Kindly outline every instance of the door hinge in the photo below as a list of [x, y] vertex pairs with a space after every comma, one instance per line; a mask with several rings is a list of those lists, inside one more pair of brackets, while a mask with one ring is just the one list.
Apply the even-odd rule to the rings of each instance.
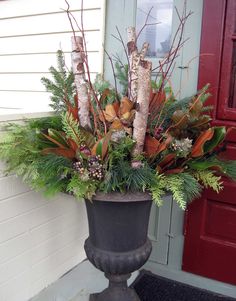
[[186, 66], [178, 66], [179, 69], [183, 70], [184, 69], [188, 69], [190, 67]]
[[167, 233], [166, 235], [170, 238], [175, 238], [175, 235], [171, 233]]

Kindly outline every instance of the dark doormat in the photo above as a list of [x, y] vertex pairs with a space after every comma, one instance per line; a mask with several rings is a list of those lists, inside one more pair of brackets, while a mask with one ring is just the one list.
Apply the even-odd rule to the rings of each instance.
[[133, 287], [142, 301], [236, 301], [236, 299], [229, 297], [216, 294], [206, 290], [199, 289], [189, 285], [178, 282], [152, 274], [151, 272], [143, 270], [131, 286]]

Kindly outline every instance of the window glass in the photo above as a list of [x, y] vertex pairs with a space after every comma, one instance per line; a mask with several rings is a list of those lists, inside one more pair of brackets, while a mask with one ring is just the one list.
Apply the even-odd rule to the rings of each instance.
[[[152, 57], [164, 57], [170, 48], [171, 38], [172, 19], [173, 11], [173, 0], [137, 0], [137, 5], [136, 24], [137, 32], [140, 32], [145, 23], [147, 18], [147, 24], [151, 24], [144, 27], [138, 39], [138, 46], [141, 47], [144, 42], [148, 42], [150, 44], [149, 49], [147, 56]], [[150, 25], [154, 23], [158, 23], [159, 24]]]

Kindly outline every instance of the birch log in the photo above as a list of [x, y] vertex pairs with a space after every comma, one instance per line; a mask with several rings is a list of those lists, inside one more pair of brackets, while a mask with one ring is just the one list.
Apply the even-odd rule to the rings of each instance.
[[138, 66], [140, 58], [139, 56], [138, 49], [136, 43], [136, 32], [135, 27], [128, 27], [127, 32], [127, 37], [128, 41], [127, 46], [128, 50], [129, 62], [129, 70], [128, 79], [129, 89], [128, 95], [130, 100], [134, 102], [138, 101], [137, 100], [138, 80]]
[[87, 127], [91, 128], [91, 124], [89, 116], [89, 105], [88, 88], [87, 86], [84, 65], [84, 54], [85, 56], [83, 45], [83, 40], [81, 36], [78, 36], [74, 37], [74, 35], [71, 39], [72, 45], [72, 56], [71, 54], [72, 62], [72, 69], [74, 74], [75, 80], [75, 84], [78, 98], [79, 116], [80, 125], [83, 127]]
[[135, 146], [133, 150], [133, 156], [140, 155], [143, 151], [146, 132], [148, 116], [149, 112], [149, 105], [151, 85], [151, 75], [152, 63], [148, 61], [144, 60], [140, 60], [138, 67], [138, 82], [137, 101], [139, 109], [135, 114], [135, 118], [133, 124], [133, 138], [136, 142]]

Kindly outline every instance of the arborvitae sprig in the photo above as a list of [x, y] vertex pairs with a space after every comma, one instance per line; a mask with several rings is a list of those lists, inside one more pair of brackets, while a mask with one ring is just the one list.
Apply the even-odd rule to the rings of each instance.
[[221, 178], [220, 176], [216, 176], [214, 172], [215, 171], [207, 170], [201, 170], [193, 172], [193, 176], [195, 177], [197, 181], [201, 181], [205, 188], [209, 188], [209, 187], [218, 193], [223, 189]]
[[174, 199], [178, 204], [180, 208], [184, 210], [186, 207], [187, 203], [200, 196], [201, 190], [202, 190], [201, 186], [195, 178], [191, 174], [187, 173], [178, 173], [180, 174], [161, 175], [157, 175], [155, 183], [151, 185], [150, 190], [151, 190], [154, 202], [159, 206], [162, 204], [162, 196], [168, 191], [172, 193]]

